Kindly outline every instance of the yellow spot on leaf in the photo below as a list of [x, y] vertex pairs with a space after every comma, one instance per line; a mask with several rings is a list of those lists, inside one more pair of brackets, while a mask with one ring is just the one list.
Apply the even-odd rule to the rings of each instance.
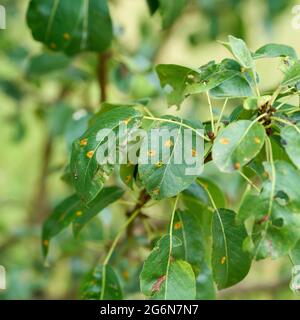
[[223, 266], [224, 262], [225, 264], [226, 258], [224, 255], [221, 259], [221, 263]]
[[94, 154], [94, 151], [88, 151], [90, 152], [86, 152], [88, 153], [86, 154], [88, 158], [92, 158]]
[[229, 139], [223, 137], [220, 139], [220, 143], [224, 145], [228, 145], [229, 143]]
[[64, 33], [63, 36], [64, 39], [66, 40], [70, 40], [70, 34], [68, 33]]
[[131, 120], [131, 118], [128, 119], [124, 120], [123, 119], [123, 124], [128, 125]]
[[151, 192], [155, 195], [158, 195], [160, 193], [160, 189], [158, 188], [155, 189]]
[[174, 143], [170, 140], [167, 140], [164, 145], [167, 147], [171, 147], [173, 144]]
[[192, 153], [191, 151], [193, 157], [196, 157], [197, 155], [197, 151], [194, 149], [192, 149]]
[[254, 141], [256, 144], [260, 144], [261, 142], [260, 138], [256, 137], [255, 137]]
[[86, 139], [82, 139], [80, 142], [80, 146], [86, 146], [88, 142], [88, 140]]
[[181, 228], [182, 227], [182, 223], [181, 222], [177, 222], [174, 226], [174, 229], [177, 230]]
[[234, 168], [237, 170], [239, 170], [241, 166], [240, 163], [239, 164], [238, 162], [234, 164]]
[[148, 150], [148, 154], [150, 157], [154, 157], [156, 155], [156, 151], [154, 150], [150, 150], [149, 152]]
[[49, 244], [49, 240], [44, 240], [43, 243], [44, 246], [48, 246]]
[[80, 217], [82, 215], [82, 211], [77, 211], [76, 214], [77, 217]]
[[163, 164], [163, 162], [159, 161], [161, 162], [158, 162], [154, 165], [158, 168], [160, 168]]

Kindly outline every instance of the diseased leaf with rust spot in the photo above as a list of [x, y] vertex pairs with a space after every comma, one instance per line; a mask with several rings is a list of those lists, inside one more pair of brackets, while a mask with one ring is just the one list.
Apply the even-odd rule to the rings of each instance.
[[158, 241], [153, 250], [145, 261], [140, 277], [141, 291], [147, 296], [153, 299], [166, 300], [185, 300], [194, 299], [196, 294], [195, 280], [195, 276], [191, 266], [185, 261], [181, 260], [177, 260], [172, 257], [172, 250], [177, 247], [182, 245], [181, 241], [178, 238], [165, 235]]
[[245, 251], [243, 248], [243, 243], [247, 236], [246, 230], [244, 225], [235, 221], [236, 215], [233, 211], [224, 209], [218, 209], [214, 214], [212, 225], [212, 235], [213, 239], [212, 256], [212, 266], [214, 279], [219, 289], [223, 289], [232, 286], [240, 281], [248, 274], [251, 264], [251, 258], [250, 253]]
[[261, 124], [252, 122], [248, 120], [240, 120], [229, 125], [222, 130], [215, 141], [213, 146], [212, 153], [213, 161], [220, 170], [224, 172], [232, 172], [241, 168], [252, 160], [260, 151], [264, 145], [265, 137], [265, 132], [264, 128]]

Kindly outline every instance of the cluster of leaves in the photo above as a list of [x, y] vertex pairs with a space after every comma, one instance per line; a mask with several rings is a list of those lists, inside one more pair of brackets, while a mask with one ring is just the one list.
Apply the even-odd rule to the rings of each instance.
[[[123, 187], [140, 191], [139, 200], [102, 262], [96, 266], [88, 276], [83, 286], [83, 297], [87, 299], [122, 299], [122, 290], [117, 274], [109, 263], [115, 248], [124, 231], [150, 200], [156, 202], [171, 198], [172, 205], [170, 222], [166, 232], [156, 241], [151, 252], [144, 263], [140, 276], [140, 285], [143, 295], [153, 299], [204, 299], [215, 298], [215, 283], [218, 289], [230, 287], [243, 279], [249, 271], [252, 261], [269, 257], [276, 258], [288, 255], [296, 262], [300, 236], [300, 207], [298, 186], [300, 182], [300, 145], [299, 106], [288, 104], [284, 100], [299, 94], [300, 74], [300, 61], [292, 47], [270, 43], [252, 53], [243, 41], [230, 35], [228, 42], [222, 44], [234, 55], [218, 63], [212, 61], [202, 67], [194, 69], [176, 65], [158, 65], [156, 69], [161, 85], [165, 89], [168, 105], [180, 107], [182, 102], [190, 96], [203, 93], [207, 95], [211, 121], [203, 122], [170, 116], [156, 117], [140, 102], [129, 105], [103, 104], [100, 110], [90, 119], [88, 127], [81, 137], [73, 142], [69, 168], [67, 174], [76, 192], [58, 205], [43, 226], [42, 246], [45, 257], [48, 252], [50, 240], [71, 224], [76, 237], [88, 222], [103, 209], [123, 196]], [[172, 160], [177, 141], [167, 144], [171, 151], [169, 159], [162, 164], [149, 164], [121, 166], [99, 164], [96, 159], [96, 153], [102, 141], [96, 141], [96, 134], [103, 128], [116, 132], [121, 122], [128, 124], [130, 132], [138, 128], [176, 129], [178, 135], [187, 127], [195, 131], [200, 128], [205, 131], [205, 163], [213, 162], [221, 173], [239, 173], [249, 183], [237, 213], [227, 206], [222, 192], [213, 182], [202, 177], [186, 175], [187, 164], [177, 164]], [[111, 34], [111, 23], [105, 1], [90, 1], [88, 6], [71, 4], [67, 1], [47, 1], [31, 0], [28, 12], [28, 23], [35, 38], [54, 50], [74, 54], [84, 50], [101, 51], [109, 45]], [[281, 58], [283, 78], [276, 91], [261, 94], [259, 88], [260, 78], [256, 70], [256, 59]], [[178, 1], [178, 8], [172, 1], [160, 1], [149, 2], [153, 11], [161, 8], [165, 26], [169, 26], [173, 18], [181, 10], [186, 1]], [[213, 114], [212, 99], [224, 99], [223, 108], [217, 120]], [[123, 186], [104, 186], [115, 173], [123, 182]], [[228, 119], [223, 115], [229, 99], [234, 99], [235, 107]], [[158, 147], [154, 152], [161, 155], [163, 151]], [[141, 141], [140, 149], [149, 142]], [[173, 9], [163, 11], [168, 4]]]

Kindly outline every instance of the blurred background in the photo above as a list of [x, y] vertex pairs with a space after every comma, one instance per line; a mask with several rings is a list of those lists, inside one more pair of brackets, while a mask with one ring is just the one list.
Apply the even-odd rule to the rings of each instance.
[[[99, 109], [99, 87], [96, 74], [98, 58], [95, 54], [85, 53], [71, 59], [61, 54], [53, 54], [34, 41], [26, 24], [27, 0], [2, 0], [0, 4], [5, 6], [7, 15], [7, 29], [0, 31], [0, 264], [7, 269], [7, 290], [0, 292], [0, 299], [77, 299], [81, 281], [84, 275], [104, 252], [106, 240], [112, 238], [123, 220], [126, 205], [112, 205], [91, 221], [78, 240], [74, 240], [70, 230], [63, 232], [53, 242], [48, 262], [43, 261], [40, 246], [41, 225], [56, 204], [72, 192], [68, 184], [68, 176], [63, 174], [69, 158], [71, 144], [85, 129], [91, 113]], [[109, 4], [114, 23], [115, 39], [109, 52], [107, 100], [116, 103], [125, 103], [147, 98], [152, 99], [148, 106], [156, 115], [166, 113], [209, 119], [205, 101], [200, 96], [187, 99], [179, 112], [172, 108], [167, 111], [167, 104], [152, 66], [158, 63], [176, 63], [196, 68], [212, 60], [218, 61], [230, 55], [216, 40], [226, 41], [228, 34], [243, 38], [252, 50], [270, 42], [281, 43], [293, 46], [300, 55], [300, 31], [292, 28], [292, 8], [300, 2], [295, 0], [192, 0], [182, 14], [168, 30], [162, 30], [159, 12], [151, 17], [145, 0], [111, 0]], [[289, 288], [291, 273], [291, 264], [286, 258], [275, 261], [269, 260], [254, 263], [248, 276], [239, 284], [217, 294], [218, 299], [300, 299]], [[114, 262], [124, 285], [127, 299], [142, 298], [138, 293], [138, 277], [142, 260], [148, 253], [143, 246], [147, 241], [147, 236], [138, 230], [133, 247], [123, 242], [118, 248], [117, 257]], [[235, 209], [245, 185], [238, 175], [219, 175], [213, 166], [209, 165], [205, 170], [204, 175], [210, 176], [224, 193], [229, 206]], [[261, 91], [273, 89], [280, 78], [279, 62], [275, 60], [259, 60], [257, 70], [261, 77]], [[149, 214], [164, 223], [168, 221], [168, 204], [163, 202], [159, 206], [149, 209]], [[214, 106], [217, 113], [221, 102], [215, 101]], [[237, 105], [233, 100], [231, 108]]]

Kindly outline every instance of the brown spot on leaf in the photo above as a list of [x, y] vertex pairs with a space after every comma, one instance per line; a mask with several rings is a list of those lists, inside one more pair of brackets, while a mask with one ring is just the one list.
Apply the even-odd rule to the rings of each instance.
[[77, 217], [80, 217], [82, 215], [82, 211], [78, 211], [75, 213]]
[[259, 137], [255, 137], [254, 140], [255, 144], [260, 144], [261, 143], [261, 139]]
[[163, 164], [163, 162], [159, 161], [161, 162], [158, 162], [154, 165], [158, 168], [160, 168]]
[[194, 149], [193, 148], [191, 152], [193, 157], [196, 157], [197, 155], [197, 151]]
[[82, 139], [80, 142], [80, 146], [86, 146], [88, 142], [88, 140], [86, 139]]
[[152, 292], [156, 292], [160, 291], [161, 286], [165, 280], [166, 279], [166, 275], [165, 275], [161, 276], [161, 277], [157, 279], [157, 281], [153, 284], [151, 292], [152, 290]]
[[238, 162], [234, 164], [234, 168], [237, 170], [239, 170], [241, 167], [240, 163]]
[[47, 239], [43, 241], [43, 245], [47, 247], [49, 244], [49, 239], [48, 241]]
[[174, 229], [176, 230], [180, 229], [182, 227], [182, 223], [181, 222], [177, 222], [176, 224], [175, 222]]
[[53, 42], [50, 44], [50, 46], [52, 49], [56, 49], [57, 45]]
[[86, 152], [88, 153], [86, 154], [88, 158], [92, 158], [94, 154], [94, 151], [88, 151], [90, 152]]

